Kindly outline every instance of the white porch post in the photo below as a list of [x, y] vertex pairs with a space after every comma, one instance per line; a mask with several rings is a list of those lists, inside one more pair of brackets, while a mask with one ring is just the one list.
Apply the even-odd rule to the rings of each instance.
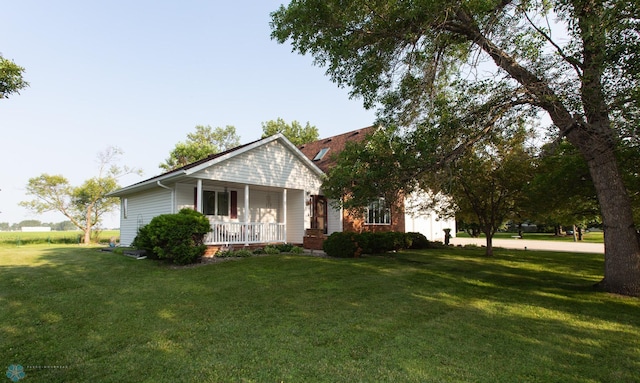
[[249, 185], [245, 183], [244, 192], [244, 224], [245, 242], [245, 246], [249, 246], [249, 231], [250, 227], [249, 222], [250, 217], [249, 204]]
[[202, 179], [198, 179], [197, 182], [197, 187], [196, 206], [196, 210], [201, 213], [203, 212], [202, 205], [202, 186], [203, 184]]
[[287, 242], [287, 189], [283, 189], [282, 199], [283, 211], [283, 225], [284, 223], [283, 229], [284, 241]]

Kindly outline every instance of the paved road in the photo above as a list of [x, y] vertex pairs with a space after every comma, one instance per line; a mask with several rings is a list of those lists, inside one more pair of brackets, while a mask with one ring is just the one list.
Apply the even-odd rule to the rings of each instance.
[[[573, 242], [536, 240], [530, 240], [526, 239], [493, 239], [493, 246], [511, 249], [521, 249], [559, 251], [579, 252], [588, 253], [604, 253], [604, 244]], [[474, 244], [478, 246], [486, 246], [486, 239], [482, 238], [478, 239], [472, 238], [451, 238], [450, 243], [454, 245], [461, 245]]]

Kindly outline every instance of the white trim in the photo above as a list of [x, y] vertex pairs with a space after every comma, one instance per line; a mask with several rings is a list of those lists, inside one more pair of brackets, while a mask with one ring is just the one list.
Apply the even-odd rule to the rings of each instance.
[[201, 213], [203, 212], [202, 206], [203, 208], [203, 183], [202, 179], [198, 179], [197, 182], [196, 203], [196, 211], [197, 211]]

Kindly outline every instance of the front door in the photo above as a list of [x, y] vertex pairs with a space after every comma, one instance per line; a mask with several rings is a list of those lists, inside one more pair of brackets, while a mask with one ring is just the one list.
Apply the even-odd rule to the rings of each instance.
[[327, 201], [326, 197], [319, 195], [311, 195], [311, 202], [312, 207], [311, 228], [314, 229], [321, 229], [323, 234], [327, 234]]

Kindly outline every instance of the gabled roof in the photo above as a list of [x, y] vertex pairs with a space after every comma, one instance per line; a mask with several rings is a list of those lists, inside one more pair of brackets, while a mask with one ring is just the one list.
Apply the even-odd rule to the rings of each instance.
[[[368, 127], [333, 136], [299, 146], [300, 151], [319, 168], [325, 173], [336, 164], [335, 156], [344, 149], [347, 142], [359, 142], [365, 139], [367, 135], [372, 134], [377, 128], [373, 126]], [[317, 156], [321, 158], [316, 159]]]
[[282, 134], [279, 133], [274, 135], [251, 142], [225, 151], [220, 153], [213, 154], [203, 159], [184, 166], [123, 188], [122, 188], [106, 195], [110, 197], [116, 197], [143, 190], [154, 188], [158, 186], [163, 187], [163, 183], [168, 182], [177, 182], [182, 178], [186, 178], [199, 171], [222, 162], [258, 147], [269, 143], [273, 141], [278, 141], [286, 147], [315, 173], [319, 175], [323, 174], [322, 170], [319, 168]]

